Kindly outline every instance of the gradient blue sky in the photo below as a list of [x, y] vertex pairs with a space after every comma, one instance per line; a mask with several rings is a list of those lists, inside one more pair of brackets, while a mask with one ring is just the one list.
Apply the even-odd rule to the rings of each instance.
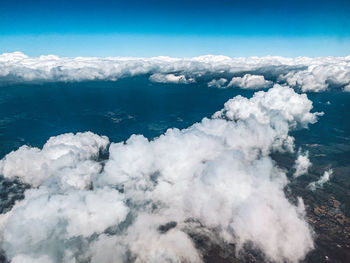
[[38, 0], [0, 0], [0, 53], [20, 50], [28, 55], [55, 54], [66, 56], [154, 56], [160, 55], [179, 56], [194, 56], [206, 54], [222, 54], [232, 56], [272, 55], [293, 56], [321, 56], [332, 55], [341, 56], [350, 54], [350, 1], [338, 0], [329, 1], [301, 0], [290, 1], [258, 0], [235, 1], [223, 0], [210, 1], [184, 0], [175, 1], [157, 0], [135, 0], [123, 1], [101, 0], [97, 1], [81, 0], [42, 1]]

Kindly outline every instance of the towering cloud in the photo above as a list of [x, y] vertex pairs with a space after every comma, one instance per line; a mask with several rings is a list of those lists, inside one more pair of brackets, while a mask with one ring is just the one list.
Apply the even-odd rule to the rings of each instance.
[[313, 248], [312, 232], [304, 218], [304, 208], [301, 199], [298, 205], [292, 204], [286, 197], [283, 190], [288, 183], [286, 175], [268, 155], [273, 152], [294, 150], [293, 138], [288, 134], [290, 130], [305, 127], [316, 122], [318, 113], [311, 113], [312, 103], [305, 94], [299, 95], [291, 88], [276, 85], [266, 92], [259, 91], [250, 99], [238, 96], [228, 101], [222, 110], [184, 130], [170, 129], [160, 137], [150, 140], [140, 135], [133, 135], [125, 142], [109, 144], [109, 158], [102, 161], [98, 154], [108, 146], [108, 139], [91, 133], [66, 134], [51, 138], [41, 149], [24, 147], [7, 155], [0, 163], [1, 174], [8, 178], [18, 178], [32, 187], [25, 192], [25, 198], [17, 203], [8, 213], [0, 215], [2, 247], [11, 262], [202, 262], [202, 252], [190, 237], [194, 231], [204, 236], [216, 236], [209, 241], [219, 244], [234, 243], [238, 251], [248, 243], [263, 253], [268, 260], [279, 262], [285, 261], [298, 262]]
[[214, 56], [210, 55], [191, 58], [175, 58], [165, 57], [143, 58], [122, 57], [90, 58], [86, 57], [64, 58], [52, 55], [36, 57], [29, 57], [20, 52], [6, 53], [0, 55], [0, 83], [56, 81], [110, 80], [115, 80], [125, 77], [146, 74], [151, 75], [150, 80], [156, 82], [185, 83], [191, 83], [206, 76], [205, 80], [215, 77], [214, 81], [208, 81], [209, 86], [224, 87], [223, 79], [233, 78], [228, 86], [236, 86], [249, 89], [271, 88], [272, 82], [265, 79], [276, 79], [279, 84], [287, 84], [305, 92], [314, 91], [318, 92], [327, 90], [331, 85], [347, 90], [350, 83], [350, 57], [330, 57], [312, 58], [304, 57], [292, 58], [274, 57], [270, 56], [262, 57], [234, 58], [223, 56]]

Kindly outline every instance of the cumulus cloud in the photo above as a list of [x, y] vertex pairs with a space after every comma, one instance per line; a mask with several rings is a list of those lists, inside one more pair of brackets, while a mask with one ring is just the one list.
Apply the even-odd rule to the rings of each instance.
[[47, 81], [72, 81], [95, 80], [116, 80], [120, 78], [145, 74], [151, 74], [150, 80], [163, 83], [167, 82], [174, 83], [191, 83], [204, 76], [219, 76], [209, 84], [223, 88], [221, 78], [240, 73], [249, 73], [241, 77], [234, 77], [230, 84], [241, 88], [256, 89], [270, 87], [272, 83], [266, 80], [265, 76], [274, 77], [281, 84], [287, 84], [292, 87], [299, 88], [304, 92], [313, 91], [317, 92], [326, 90], [330, 85], [342, 87], [346, 91], [350, 81], [350, 56], [344, 57], [330, 57], [310, 58], [306, 57], [288, 58], [275, 56], [230, 58], [231, 57], [209, 55], [191, 58], [154, 57], [150, 58], [116, 57], [99, 58], [95, 57], [84, 57], [68, 58], [51, 55], [36, 57], [30, 57], [20, 52], [4, 53], [0, 55], [0, 84], [16, 82]]
[[256, 75], [246, 74], [242, 77], [235, 77], [229, 82], [228, 87], [237, 87], [245, 89], [261, 89], [268, 88], [272, 86], [272, 82], [270, 81], [265, 80], [264, 76]]
[[223, 78], [219, 78], [221, 79], [214, 79], [208, 83], [208, 87], [221, 88], [225, 87], [226, 82], [227, 84], [227, 79]]
[[311, 182], [308, 186], [309, 189], [313, 191], [314, 191], [318, 188], [323, 188], [323, 185], [330, 180], [331, 177], [333, 173], [333, 171], [332, 169], [328, 169], [330, 170], [324, 172], [324, 174], [319, 178], [320, 179], [314, 182]]
[[200, 233], [214, 233], [211, 242], [234, 243], [239, 251], [247, 242], [262, 252], [268, 260], [279, 262], [299, 262], [313, 247], [312, 233], [305, 219], [304, 207], [301, 198], [297, 206], [289, 202], [282, 189], [289, 183], [285, 174], [269, 156], [274, 151], [294, 151], [293, 137], [289, 136], [289, 131], [316, 122], [318, 113], [311, 113], [312, 103], [305, 94], [298, 94], [291, 88], [276, 85], [266, 92], [258, 92], [250, 99], [238, 96], [228, 101], [222, 110], [183, 130], [170, 129], [160, 137], [150, 140], [141, 135], [133, 135], [126, 142], [110, 143], [108, 160], [100, 160], [99, 155], [108, 145], [108, 139], [91, 133], [67, 134], [51, 138], [41, 149], [24, 147], [6, 156], [0, 163], [0, 173], [9, 178], [18, 178], [32, 186], [25, 193], [25, 198], [17, 203], [10, 211], [0, 216], [2, 247], [8, 259], [16, 262], [202, 262], [202, 254], [190, 236], [197, 221], [196, 231]]
[[[295, 128], [299, 125], [305, 128], [310, 123], [315, 123], [318, 115], [323, 115], [323, 113], [311, 113], [312, 106], [312, 102], [307, 98], [306, 94], [296, 94], [291, 88], [285, 87], [275, 84], [274, 87], [266, 92], [260, 91], [255, 93], [251, 99], [248, 99], [239, 95], [225, 103], [224, 108], [214, 114], [214, 117], [226, 117], [232, 120], [247, 120], [253, 116], [259, 123], [265, 124], [269, 124], [281, 133], [284, 132], [288, 132], [288, 128]], [[275, 115], [275, 111], [277, 111], [282, 119], [287, 121], [282, 123], [279, 118]], [[294, 102], [296, 106], [292, 106]], [[291, 98], [293, 102], [290, 101]]]
[[166, 74], [156, 73], [155, 73], [151, 75], [149, 79], [153, 82], [164, 83], [175, 83], [186, 84], [195, 82], [196, 81], [192, 78], [188, 78], [188, 80], [185, 75]]
[[309, 153], [307, 150], [304, 154], [300, 152], [299, 150], [297, 159], [296, 159], [294, 167], [295, 171], [293, 175], [295, 178], [305, 174], [307, 174], [309, 167], [312, 165], [309, 159]]
[[339, 86], [349, 85], [350, 81], [350, 60], [349, 56], [344, 58], [320, 58], [312, 60], [309, 64], [306, 70], [298, 71], [292, 71], [280, 77], [280, 79], [286, 80], [287, 84], [294, 87], [300, 87], [303, 92], [309, 92], [307, 91], [318, 92], [327, 90], [330, 84], [334, 85]]
[[71, 186], [76, 188], [83, 189], [89, 186], [91, 176], [101, 170], [101, 165], [91, 160], [97, 157], [100, 151], [105, 150], [110, 141], [105, 136], [101, 137], [89, 132], [86, 133], [78, 133], [74, 135], [70, 133], [50, 138], [43, 147], [42, 149], [34, 148], [23, 146], [16, 151], [10, 153], [4, 159], [0, 161], [0, 173], [9, 179], [18, 178], [25, 183], [29, 184], [36, 187], [52, 178], [57, 179], [61, 179], [59, 183], [65, 186]]

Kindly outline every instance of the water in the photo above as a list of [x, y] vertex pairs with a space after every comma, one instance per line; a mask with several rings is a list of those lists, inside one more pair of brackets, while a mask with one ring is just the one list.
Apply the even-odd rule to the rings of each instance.
[[[125, 140], [133, 134], [142, 134], [149, 138], [161, 135], [167, 129], [172, 127], [185, 128], [205, 117], [209, 117], [216, 111], [220, 109], [227, 100], [235, 96], [240, 91], [229, 89], [218, 89], [208, 88], [204, 82], [202, 85], [194, 84], [187, 85], [150, 83], [147, 76], [124, 79], [114, 82], [50, 83], [52, 84], [7, 86], [0, 88], [0, 157], [24, 144], [41, 147], [49, 137], [68, 132], [90, 131], [102, 135], [106, 135], [114, 142]], [[245, 92], [250, 96], [253, 92]]]
[[[106, 135], [114, 142], [125, 140], [133, 134], [142, 134], [149, 138], [157, 137], [171, 127], [185, 128], [205, 117], [209, 117], [216, 111], [222, 108], [224, 103], [229, 99], [239, 94], [249, 97], [255, 92], [237, 89], [222, 89], [208, 88], [205, 83], [197, 83], [185, 85], [179, 84], [170, 84], [150, 83], [147, 76], [140, 76], [120, 80], [116, 82], [93, 82], [59, 83], [7, 86], [0, 88], [0, 157], [24, 144], [41, 147], [49, 137], [68, 132], [91, 131], [98, 134]], [[314, 103], [314, 111], [322, 111], [326, 114], [319, 118], [318, 123], [311, 125], [309, 130], [303, 130], [292, 133], [296, 138], [297, 145], [316, 144], [347, 148], [350, 144], [350, 93], [338, 92], [326, 92], [322, 93], [311, 93], [307, 95]]]

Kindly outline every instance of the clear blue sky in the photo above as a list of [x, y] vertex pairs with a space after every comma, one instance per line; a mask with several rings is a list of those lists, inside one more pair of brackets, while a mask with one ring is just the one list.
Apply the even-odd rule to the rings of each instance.
[[36, 56], [42, 54], [57, 54], [63, 56], [153, 56], [161, 55], [178, 56], [194, 56], [206, 54], [222, 54], [232, 56], [269, 55], [300, 56], [350, 55], [350, 1], [338, 0], [329, 1], [315, 0], [276, 1], [248, 0], [243, 1], [225, 0], [208, 1], [202, 0], [181, 0], [177, 1], [157, 0], [127, 0], [123, 1], [101, 0], [50, 0], [1, 0], [0, 9], [0, 53], [18, 50], [30, 55]]

